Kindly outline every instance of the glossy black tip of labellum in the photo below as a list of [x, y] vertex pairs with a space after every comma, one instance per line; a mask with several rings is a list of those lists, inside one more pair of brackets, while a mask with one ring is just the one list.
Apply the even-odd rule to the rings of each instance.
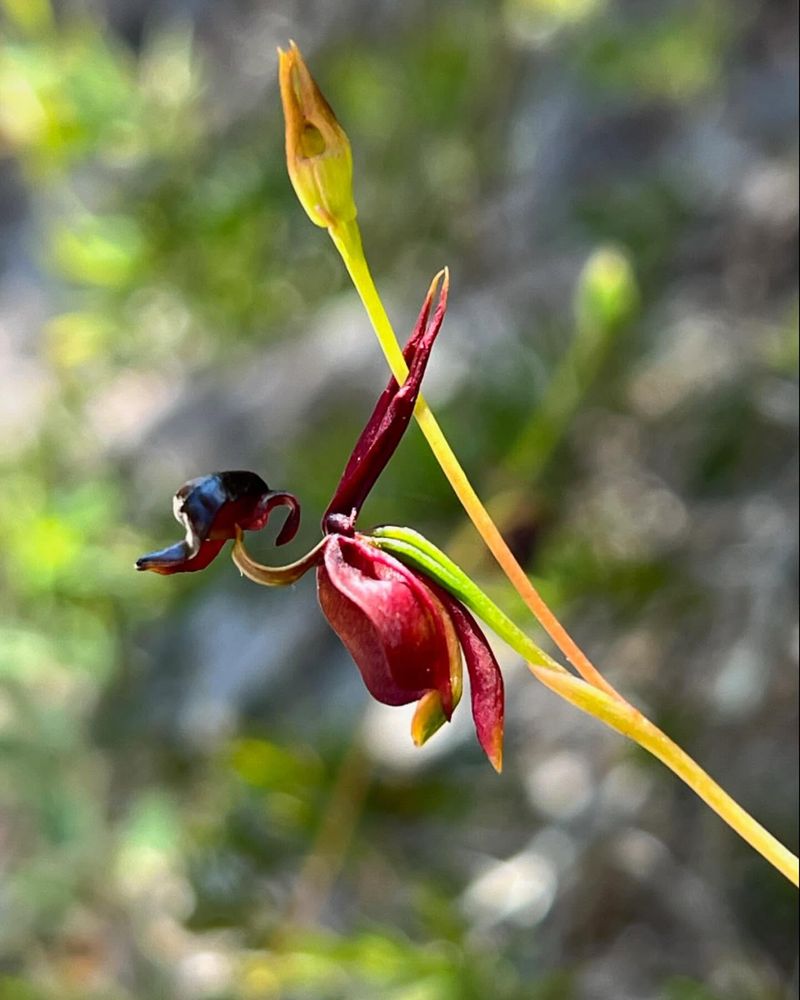
[[300, 505], [293, 495], [283, 491], [273, 491], [262, 478], [253, 472], [237, 470], [215, 473], [189, 481], [175, 494], [174, 505], [177, 519], [193, 529], [200, 540], [207, 538], [234, 538], [237, 526], [244, 530], [258, 531], [267, 525], [271, 511], [280, 506], [289, 506], [289, 513], [275, 543], [281, 545], [294, 538], [300, 522]]
[[161, 550], [146, 554], [136, 560], [135, 566], [137, 570], [152, 570], [158, 572], [170, 572], [171, 567], [186, 563], [190, 557], [187, 544], [184, 540]]
[[166, 548], [140, 557], [135, 564], [136, 569], [142, 571], [150, 571], [165, 575], [171, 575], [175, 573], [194, 572], [206, 568], [217, 555], [225, 543], [225, 539], [207, 540], [199, 545], [194, 555], [192, 553], [192, 545], [186, 540], [182, 541]]

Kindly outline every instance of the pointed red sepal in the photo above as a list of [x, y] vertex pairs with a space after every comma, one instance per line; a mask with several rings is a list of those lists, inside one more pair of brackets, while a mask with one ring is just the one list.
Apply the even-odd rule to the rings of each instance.
[[445, 270], [436, 309], [429, 323], [430, 310], [439, 279], [437, 274], [428, 291], [416, 324], [403, 352], [410, 373], [401, 387], [392, 376], [380, 398], [348, 461], [336, 491], [323, 518], [323, 530], [328, 530], [329, 516], [343, 515], [354, 520], [370, 491], [396, 449], [410, 421], [433, 344], [440, 329], [446, 312], [449, 283], [449, 273]]
[[460, 667], [460, 654], [453, 626], [441, 603], [420, 577], [393, 557], [358, 538], [331, 535], [326, 543], [323, 561], [318, 568], [318, 596], [323, 613], [354, 659], [372, 696], [384, 704], [400, 705], [420, 700], [430, 689], [439, 691], [444, 713], [449, 718], [454, 706], [453, 676], [459, 672], [452, 659], [455, 655]]
[[472, 711], [477, 737], [489, 760], [499, 774], [502, 769], [504, 713], [504, 684], [500, 668], [489, 643], [473, 616], [462, 604], [441, 588], [431, 582], [431, 587], [436, 593], [452, 621], [464, 654], [470, 681]]

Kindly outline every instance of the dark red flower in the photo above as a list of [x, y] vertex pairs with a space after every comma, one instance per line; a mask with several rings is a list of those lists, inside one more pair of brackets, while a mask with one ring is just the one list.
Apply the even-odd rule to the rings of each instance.
[[294, 581], [313, 564], [317, 567], [318, 596], [323, 613], [352, 656], [372, 697], [390, 706], [419, 702], [412, 724], [412, 738], [421, 745], [452, 715], [462, 692], [462, 653], [470, 676], [473, 716], [479, 741], [496, 770], [501, 770], [504, 700], [502, 676], [493, 652], [475, 619], [459, 601], [436, 582], [376, 546], [370, 536], [356, 532], [356, 520], [364, 501], [397, 447], [413, 414], [427, 362], [446, 312], [448, 283], [445, 273], [439, 301], [431, 318], [431, 307], [438, 280], [433, 282], [403, 354], [410, 372], [401, 386], [391, 377], [356, 445], [322, 521], [324, 540], [299, 562], [283, 568], [264, 567], [250, 559], [241, 542], [241, 531], [263, 528], [273, 507], [285, 503], [291, 511], [277, 539], [278, 545], [294, 536], [299, 520], [299, 504], [290, 494], [273, 492], [253, 473], [220, 473], [189, 482], [175, 496], [175, 516], [187, 529], [186, 541], [138, 560], [137, 567], [163, 573], [184, 572], [202, 568], [215, 557], [227, 538], [237, 537], [233, 558], [243, 573], [262, 584], [279, 585]]
[[324, 615], [350, 652], [372, 696], [388, 706], [419, 702], [412, 724], [412, 738], [420, 746], [450, 717], [462, 695], [462, 650], [470, 678], [472, 708], [478, 739], [494, 767], [501, 771], [504, 702], [502, 674], [487, 640], [467, 609], [437, 584], [370, 543], [368, 536], [332, 534], [328, 539], [317, 572], [318, 596]]

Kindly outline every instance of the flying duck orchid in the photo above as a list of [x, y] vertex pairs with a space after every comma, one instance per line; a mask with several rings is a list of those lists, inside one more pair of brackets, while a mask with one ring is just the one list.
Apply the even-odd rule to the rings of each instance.
[[[242, 532], [263, 529], [276, 506], [288, 506], [289, 514], [276, 540], [279, 545], [291, 539], [299, 525], [300, 507], [292, 494], [270, 490], [261, 478], [250, 472], [218, 473], [189, 481], [174, 496], [174, 513], [187, 532], [184, 541], [138, 560], [136, 568], [168, 574], [202, 569], [217, 555], [227, 539], [235, 539], [233, 558], [242, 573], [260, 584], [274, 586], [292, 583], [313, 566], [316, 570], [319, 603], [327, 619], [352, 656], [372, 697], [388, 706], [418, 702], [412, 723], [412, 739], [420, 746], [452, 716], [462, 694], [462, 655], [470, 678], [472, 709], [477, 737], [494, 768], [501, 770], [504, 703], [503, 681], [497, 661], [476, 620], [448, 583], [452, 580], [435, 559], [420, 562], [421, 551], [407, 539], [424, 539], [406, 529], [378, 529], [374, 535], [359, 532], [355, 527], [362, 505], [397, 447], [411, 419], [430, 353], [443, 321], [447, 304], [448, 280], [445, 273], [436, 309], [430, 313], [440, 276], [433, 281], [403, 354], [410, 373], [401, 386], [392, 376], [356, 444], [322, 520], [323, 540], [301, 559], [284, 567], [266, 567], [252, 560], [243, 545]], [[405, 557], [411, 552], [410, 566], [389, 549]]]

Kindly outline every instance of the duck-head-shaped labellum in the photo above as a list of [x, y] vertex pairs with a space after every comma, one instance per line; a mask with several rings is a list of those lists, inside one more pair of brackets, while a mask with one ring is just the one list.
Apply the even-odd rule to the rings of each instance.
[[267, 524], [271, 511], [278, 506], [289, 506], [289, 514], [276, 539], [276, 545], [284, 544], [293, 538], [299, 526], [300, 506], [291, 494], [271, 490], [260, 476], [248, 471], [228, 471], [210, 474], [190, 480], [181, 486], [173, 497], [173, 514], [186, 531], [184, 540], [162, 550], [139, 557], [135, 568], [167, 575], [204, 569], [218, 554], [226, 541], [236, 537], [237, 527], [246, 530], [259, 530]]

